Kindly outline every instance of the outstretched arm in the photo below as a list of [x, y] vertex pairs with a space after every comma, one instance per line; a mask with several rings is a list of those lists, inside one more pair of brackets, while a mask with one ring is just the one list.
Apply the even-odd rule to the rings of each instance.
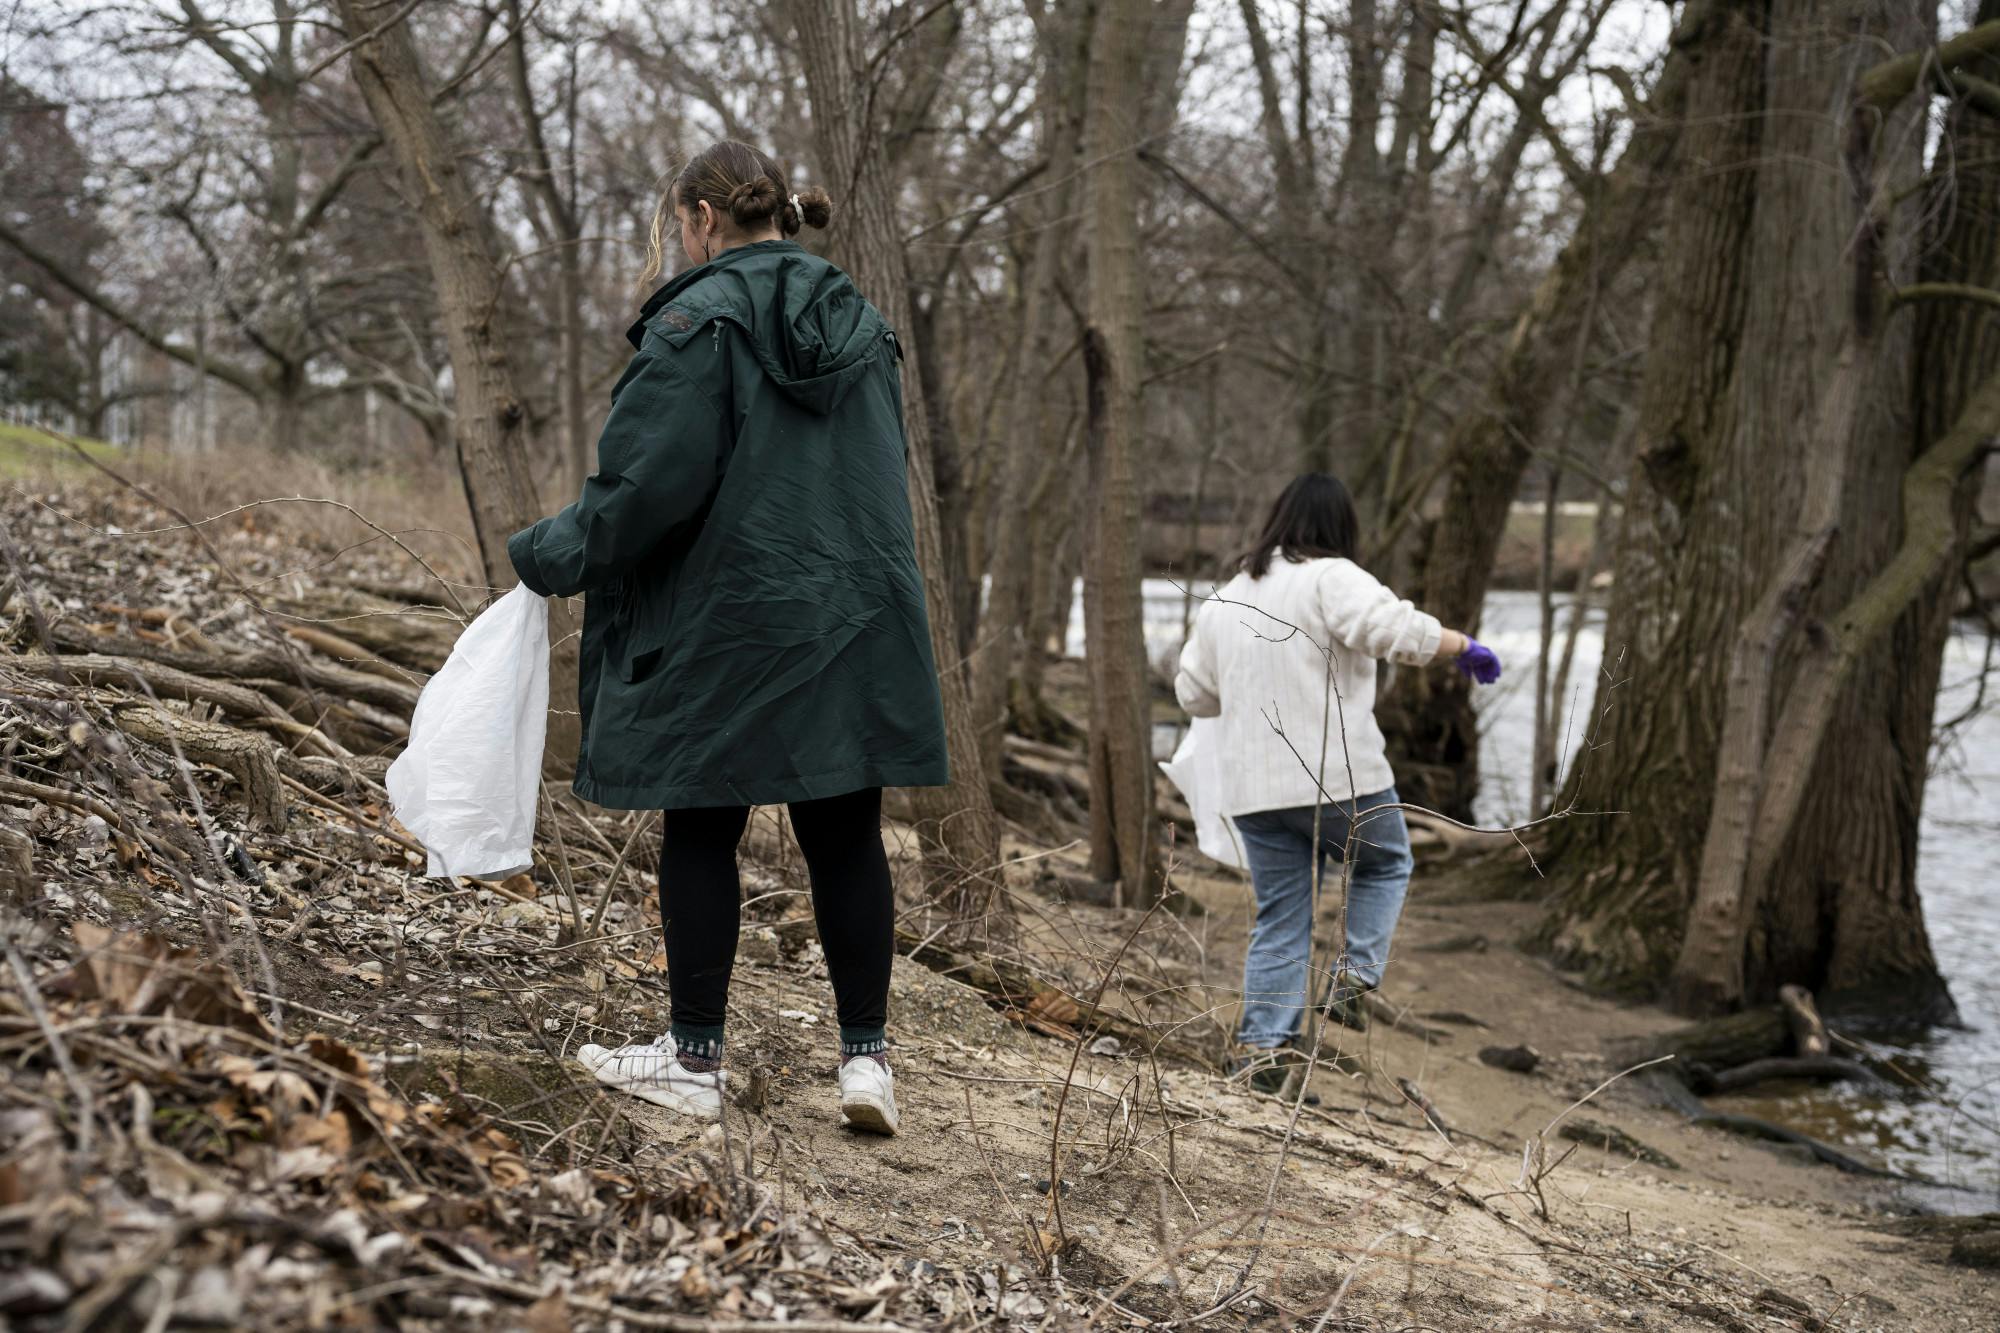
[[1331, 562], [1321, 580], [1322, 611], [1332, 638], [1352, 650], [1407, 665], [1427, 665], [1453, 659], [1464, 673], [1486, 685], [1499, 678], [1499, 658], [1464, 632], [1444, 627], [1439, 621], [1399, 596], [1352, 561]]

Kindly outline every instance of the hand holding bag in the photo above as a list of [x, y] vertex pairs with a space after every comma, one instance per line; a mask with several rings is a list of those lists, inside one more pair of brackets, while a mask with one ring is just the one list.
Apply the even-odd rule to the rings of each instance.
[[428, 850], [427, 876], [501, 878], [530, 869], [548, 710], [548, 613], [546, 599], [519, 584], [481, 613], [461, 634], [446, 662], [420, 692], [405, 750], [391, 765], [384, 780], [396, 817]]

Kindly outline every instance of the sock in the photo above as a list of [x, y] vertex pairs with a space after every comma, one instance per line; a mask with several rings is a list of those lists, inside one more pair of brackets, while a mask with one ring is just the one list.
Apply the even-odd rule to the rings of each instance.
[[723, 1050], [723, 1040], [721, 1029], [693, 1028], [671, 1025], [670, 1030], [676, 1047], [678, 1061], [685, 1070], [696, 1073], [712, 1072], [720, 1068]]
[[884, 1028], [854, 1028], [842, 1027], [840, 1031], [842, 1063], [855, 1056], [868, 1055], [879, 1056], [886, 1067], [886, 1037]]

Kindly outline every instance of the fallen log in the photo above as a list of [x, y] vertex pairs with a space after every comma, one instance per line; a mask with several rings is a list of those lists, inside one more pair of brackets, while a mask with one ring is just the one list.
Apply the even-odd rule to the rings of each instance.
[[407, 680], [409, 669], [388, 662], [363, 645], [333, 632], [311, 626], [292, 624], [284, 627], [288, 636], [354, 670], [395, 680]]
[[115, 714], [120, 729], [130, 736], [169, 749], [177, 749], [187, 757], [223, 769], [236, 779], [253, 825], [281, 831], [287, 823], [284, 789], [274, 754], [275, 747], [268, 738], [219, 723], [198, 720], [155, 705], [143, 704], [122, 708]]
[[329, 704], [330, 712], [347, 719], [352, 723], [378, 731], [388, 738], [407, 741], [409, 734], [409, 723], [405, 719], [351, 699], [342, 699]]
[[1734, 1092], [1757, 1083], [1777, 1079], [1802, 1079], [1832, 1081], [1852, 1080], [1869, 1082], [1878, 1081], [1875, 1073], [1857, 1062], [1836, 1057], [1821, 1055], [1766, 1058], [1712, 1073], [1706, 1080], [1691, 1083], [1693, 1090], [1704, 1095]]
[[486, 594], [482, 585], [471, 583], [441, 584], [440, 580], [427, 577], [415, 580], [394, 580], [350, 574], [347, 579], [349, 586], [377, 597], [406, 604], [416, 609], [443, 614], [452, 614], [452, 610], [437, 601], [441, 588], [446, 595], [455, 599], [458, 593], [453, 589], [462, 589], [470, 600], [475, 603]]
[[[1031, 840], [1054, 843], [1064, 840], [1065, 822], [1050, 798], [1042, 794], [1026, 791], [1003, 780], [990, 784], [991, 794], [996, 811], [1005, 819], [1018, 826], [1028, 834]], [[888, 793], [885, 792], [885, 813], [889, 813]]]
[[455, 613], [419, 608], [350, 588], [317, 589], [307, 596], [280, 597], [270, 600], [273, 617], [280, 623], [330, 631], [362, 645], [391, 662], [433, 673], [444, 663], [463, 626]]
[[1673, 1055], [1682, 1066], [1698, 1064], [1719, 1069], [1786, 1054], [1791, 1031], [1779, 1006], [1771, 1005], [1675, 1029], [1657, 1035], [1615, 1043], [1614, 1062], [1627, 1066]]
[[210, 703], [231, 715], [247, 720], [265, 720], [283, 713], [269, 698], [249, 687], [196, 674], [140, 658], [89, 653], [56, 655], [26, 654], [9, 659], [10, 666], [25, 673], [61, 683], [118, 688], [143, 695], [148, 690], [161, 699]]
[[[386, 756], [354, 755], [339, 758], [299, 754], [280, 747], [275, 756], [280, 773], [322, 794], [338, 796], [386, 798], [386, 793], [380, 788], [392, 759]], [[349, 778], [349, 773], [369, 786], [357, 790]]]
[[50, 626], [50, 640], [68, 652], [116, 655], [155, 662], [194, 674], [233, 680], [269, 677], [294, 680], [348, 699], [362, 701], [408, 716], [414, 709], [422, 683], [371, 674], [301, 653], [287, 654], [274, 649], [230, 650], [213, 653], [97, 633], [79, 621], [63, 620]]

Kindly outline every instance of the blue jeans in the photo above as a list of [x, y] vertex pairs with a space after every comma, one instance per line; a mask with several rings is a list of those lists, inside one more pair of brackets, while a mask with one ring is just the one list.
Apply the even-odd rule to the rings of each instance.
[[[1313, 924], [1314, 806], [1304, 806], [1234, 816], [1253, 881], [1257, 910], [1245, 966], [1243, 1015], [1236, 1038], [1244, 1045], [1270, 1048], [1298, 1036], [1309, 990]], [[1413, 865], [1408, 832], [1394, 787], [1347, 802], [1320, 806], [1319, 856], [1337, 864], [1345, 857], [1351, 826], [1354, 846], [1348, 882], [1344, 956], [1339, 965], [1365, 985], [1379, 985]], [[1340, 878], [1337, 865], [1329, 866], [1323, 882], [1330, 901], [1338, 901]], [[1321, 960], [1320, 973], [1333, 972], [1332, 960]]]

